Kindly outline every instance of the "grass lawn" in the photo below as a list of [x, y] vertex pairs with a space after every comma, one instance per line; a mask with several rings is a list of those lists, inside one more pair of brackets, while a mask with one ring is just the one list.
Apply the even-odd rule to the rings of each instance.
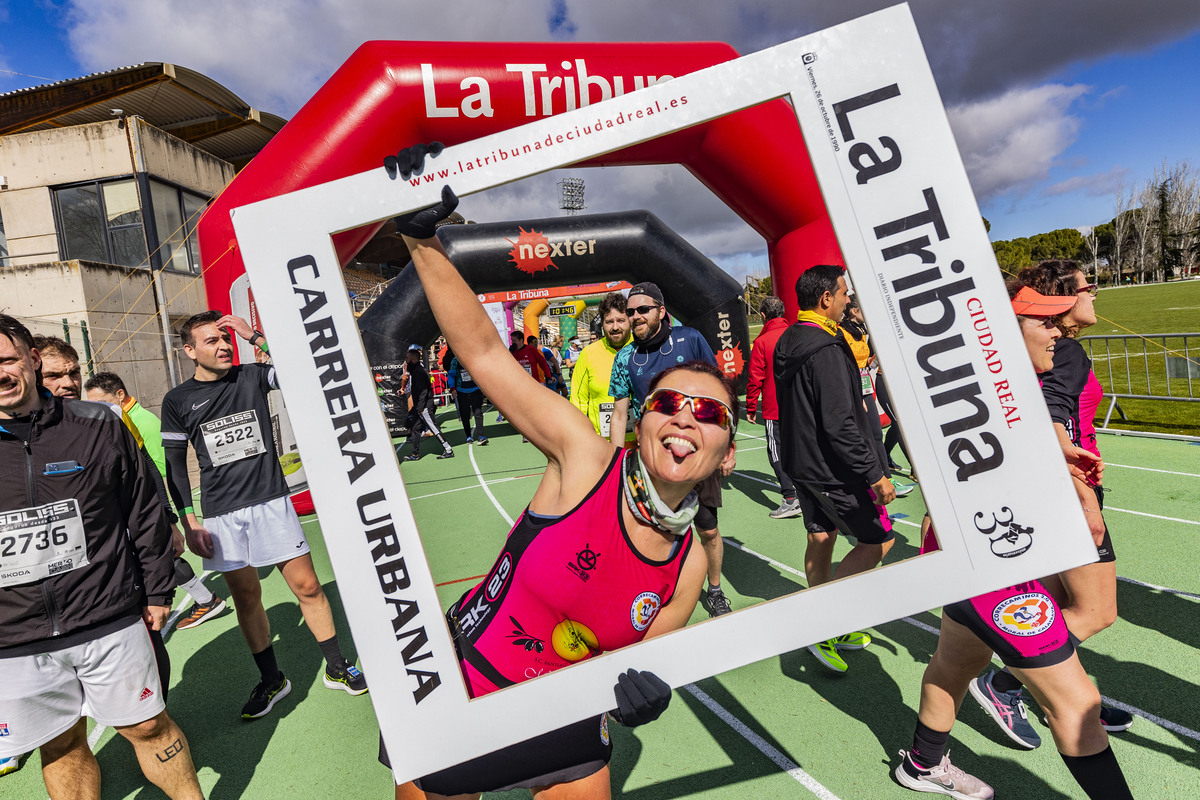
[[[1095, 372], [1108, 393], [1164, 395], [1168, 393], [1166, 356], [1185, 356], [1183, 339], [1154, 336], [1169, 333], [1200, 333], [1200, 280], [1103, 288], [1096, 299], [1098, 323], [1084, 333], [1093, 338], [1089, 348], [1095, 361]], [[1114, 411], [1108, 427], [1118, 429], [1200, 436], [1200, 403], [1151, 400], [1121, 400], [1119, 406], [1125, 417]], [[1176, 396], [1200, 395], [1200, 374], [1194, 366], [1190, 390], [1187, 379], [1171, 378], [1170, 393]], [[1200, 336], [1187, 342], [1187, 357], [1200, 362]], [[1147, 338], [1103, 341], [1094, 337], [1136, 334]], [[1109, 405], [1107, 398], [1099, 410], [1097, 423], [1102, 422]], [[753, 323], [750, 328], [751, 342], [758, 335], [762, 325]]]

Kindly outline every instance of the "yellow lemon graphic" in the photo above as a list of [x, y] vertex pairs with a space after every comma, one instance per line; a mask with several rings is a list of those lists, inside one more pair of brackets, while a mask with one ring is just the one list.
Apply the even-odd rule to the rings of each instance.
[[301, 465], [300, 458], [297, 453], [287, 453], [279, 457], [279, 461], [284, 474], [289, 475], [300, 469]]
[[561, 622], [554, 628], [551, 638], [551, 642], [555, 652], [561, 657], [572, 662], [581, 660], [589, 656], [592, 650], [598, 648], [598, 642], [594, 633], [586, 626], [578, 622], [567, 619]]

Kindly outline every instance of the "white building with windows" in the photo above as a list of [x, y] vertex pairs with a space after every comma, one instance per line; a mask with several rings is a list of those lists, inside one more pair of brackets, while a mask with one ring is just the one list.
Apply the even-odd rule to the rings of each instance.
[[181, 353], [174, 325], [207, 307], [195, 228], [206, 205], [285, 123], [281, 118], [254, 110], [218, 83], [194, 71], [164, 63], [148, 63], [0, 95], [0, 310], [21, 319], [32, 331], [66, 338], [80, 353], [85, 375], [102, 370], [117, 372], [143, 404], [155, 409], [170, 386], [191, 374], [190, 362]]

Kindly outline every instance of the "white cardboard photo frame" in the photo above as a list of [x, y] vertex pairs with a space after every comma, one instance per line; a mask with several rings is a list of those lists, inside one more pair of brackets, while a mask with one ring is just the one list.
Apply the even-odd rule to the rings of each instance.
[[[342, 599], [398, 782], [418, 777], [612, 708], [615, 676], [628, 667], [653, 671], [675, 687], [810, 644], [1094, 560], [1096, 556], [1072, 487], [908, 7], [898, 6], [781, 45], [613, 99], [449, 148], [425, 167], [433, 179], [415, 186], [376, 169], [232, 210], [233, 225], [265, 324]], [[939, 537], [942, 550], [768, 602], [584, 662], [475, 700], [467, 696], [341, 274], [330, 235], [431, 205], [447, 182], [461, 197], [590, 158], [780, 97], [789, 98], [795, 108], [835, 230], [876, 344]], [[498, 163], [486, 157], [499, 149], [537, 142], [550, 146]], [[567, 139], [579, 126], [620, 115], [624, 123]], [[962, 472], [974, 449], [979, 456], [1002, 453], [973, 476]]]

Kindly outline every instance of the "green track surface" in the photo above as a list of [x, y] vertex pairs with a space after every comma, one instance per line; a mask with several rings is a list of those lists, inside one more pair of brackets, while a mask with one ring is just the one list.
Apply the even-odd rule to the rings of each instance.
[[[672, 798], [915, 798], [891, 778], [898, 748], [910, 746], [922, 672], [936, 645], [937, 610], [878, 626], [872, 647], [848, 654], [850, 673], [834, 677], [802, 649], [680, 688], [666, 714], [656, 723], [630, 732], [614, 724], [613, 796], [649, 800]], [[1131, 731], [1113, 735], [1113, 745], [1136, 796], [1148, 798], [1200, 798], [1200, 558], [1200, 445], [1103, 435], [1109, 520], [1118, 558], [1120, 620], [1084, 645], [1081, 658], [1105, 696], [1130, 706], [1140, 715]], [[370, 696], [354, 697], [322, 687], [320, 656], [280, 575], [264, 573], [264, 602], [271, 619], [279, 662], [293, 683], [292, 693], [265, 719], [245, 723], [238, 714], [258, 676], [231, 612], [191, 630], [170, 633], [173, 685], [168, 706], [190, 739], [203, 787], [210, 798], [390, 798], [390, 773], [376, 762], [377, 732]], [[443, 602], [450, 603], [489, 568], [509, 527], [481, 487], [471, 455], [495, 499], [511, 518], [520, 512], [535, 488], [544, 458], [492, 413], [487, 416], [491, 446], [468, 448], [449, 413], [439, 417], [459, 457], [439, 462], [431, 453], [402, 468]], [[724, 585], [736, 610], [802, 588], [803, 527], [799, 519], [772, 521], [766, 514], [779, 503], [760, 426], [742, 425], [737, 473], [727, 480], [720, 526], [726, 539]], [[1050, 742], [1049, 731], [1035, 720], [1047, 743], [1034, 752], [1016, 749], [968, 695], [949, 743], [955, 764], [993, 784], [998, 798], [1072, 798], [1082, 796]], [[155, 798], [163, 795], [145, 784], [127, 742], [105, 729], [96, 744], [106, 798]], [[914, 556], [923, 502], [919, 491], [890, 505], [900, 538], [888, 561]], [[36, 753], [14, 774], [0, 779], [0, 798], [45, 798]], [[317, 522], [313, 517], [305, 525], [347, 649], [353, 649]], [[209, 575], [208, 585], [228, 597], [222, 578]], [[491, 797], [523, 797], [525, 791]]]

